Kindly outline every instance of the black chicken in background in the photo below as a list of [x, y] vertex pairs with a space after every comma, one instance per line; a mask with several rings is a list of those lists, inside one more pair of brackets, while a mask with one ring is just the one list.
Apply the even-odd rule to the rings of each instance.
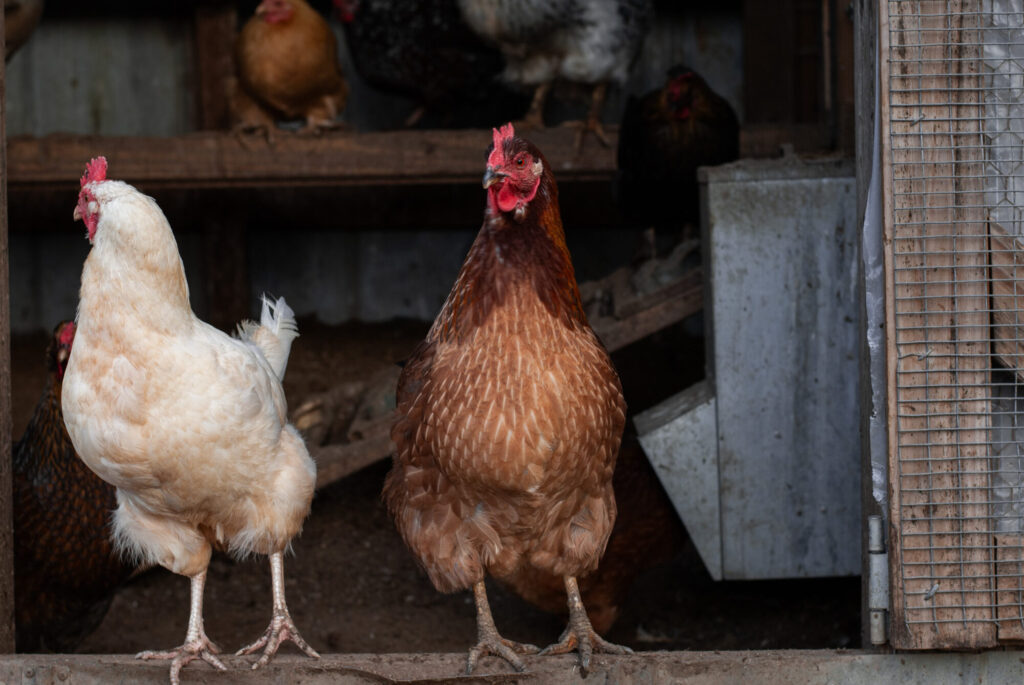
[[464, 22], [456, 0], [423, 0], [400, 2], [392, 0], [332, 0], [341, 23], [355, 70], [373, 88], [410, 97], [419, 105], [405, 122], [406, 126], [420, 125], [445, 128], [490, 127], [495, 121], [507, 119], [507, 111], [519, 111], [526, 101], [523, 95], [512, 92], [498, 81], [504, 65], [501, 53], [478, 38]]
[[49, 376], [41, 398], [22, 437], [13, 446], [13, 521], [14, 537], [16, 650], [20, 652], [56, 651], [69, 652], [100, 625], [116, 590], [135, 571], [134, 565], [122, 560], [113, 550], [109, 527], [111, 514], [117, 505], [114, 488], [95, 475], [78, 457], [65, 428], [61, 405], [62, 380], [75, 334], [75, 323], [63, 322], [55, 328], [47, 353]]
[[[687, 67], [677, 66], [670, 70], [665, 85], [638, 98], [629, 98], [620, 126], [616, 186], [618, 203], [628, 226], [671, 235], [673, 240], [694, 235], [699, 224], [699, 187], [696, 174], [698, 166], [712, 166], [735, 160], [739, 155], [739, 122], [733, 109], [725, 99], [713, 91], [700, 75]], [[649, 231], [648, 240], [654, 239]]]

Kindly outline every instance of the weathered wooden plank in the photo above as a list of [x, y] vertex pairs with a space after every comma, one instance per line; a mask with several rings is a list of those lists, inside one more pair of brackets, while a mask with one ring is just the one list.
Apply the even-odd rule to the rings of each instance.
[[[77, 184], [87, 159], [104, 154], [109, 161], [111, 178], [126, 179], [148, 189], [163, 188], [278, 187], [292, 185], [376, 185], [463, 182], [482, 178], [486, 149], [491, 143], [491, 131], [475, 130], [401, 131], [357, 134], [349, 131], [327, 132], [320, 136], [305, 136], [281, 131], [272, 145], [260, 136], [205, 132], [165, 138], [50, 135], [42, 138], [20, 137], [9, 140], [9, 183], [12, 191]], [[559, 182], [609, 179], [615, 169], [616, 127], [608, 127], [611, 144], [608, 148], [592, 141], [576, 154], [572, 129], [556, 127], [521, 132], [543, 151]]]
[[344, 444], [332, 444], [310, 448], [310, 452], [317, 465], [317, 475], [316, 488], [318, 489], [337, 481], [369, 465], [388, 457], [394, 451], [390, 435], [390, 430], [395, 418], [394, 413], [381, 417], [369, 424], [362, 440]]
[[989, 529], [987, 435], [988, 403], [987, 229], [982, 204], [981, 106], [979, 102], [980, 36], [972, 28], [981, 12], [980, 0], [950, 0], [946, 3], [892, 2], [882, 4], [880, 16], [884, 173], [884, 199], [889, 410], [892, 589], [892, 645], [908, 649], [974, 648], [995, 645], [992, 539]]
[[[7, 215], [6, 93], [5, 66], [0, 62], [0, 653], [13, 653], [14, 645], [13, 534], [12, 530], [11, 407], [9, 277]], [[0, 6], [0, 52], [3, 52], [4, 31], [4, 10]]]
[[609, 351], [615, 351], [652, 334], [703, 309], [703, 278], [701, 270], [696, 269], [683, 279], [645, 297], [624, 305], [630, 313], [622, 319], [612, 316], [592, 318], [590, 322], [601, 341]]

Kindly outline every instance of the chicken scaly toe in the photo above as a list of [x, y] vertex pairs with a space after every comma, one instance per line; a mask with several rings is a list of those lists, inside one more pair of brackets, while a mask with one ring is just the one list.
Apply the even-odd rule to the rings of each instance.
[[582, 150], [584, 137], [587, 132], [592, 133], [604, 147], [611, 147], [611, 142], [601, 125], [601, 118], [607, 94], [607, 83], [600, 83], [595, 86], [592, 95], [592, 102], [587, 118], [583, 121], [567, 121], [561, 125], [577, 129], [574, 147], [575, 154], [579, 155]]
[[180, 685], [180, 670], [193, 660], [201, 659], [219, 670], [226, 670], [225, 664], [216, 656], [222, 650], [207, 637], [204, 631], [202, 613], [203, 589], [205, 584], [206, 570], [191, 578], [191, 604], [189, 624], [184, 644], [172, 650], [160, 651], [144, 651], [137, 654], [136, 658], [144, 660], [171, 660], [170, 675], [170, 685]]
[[292, 619], [286, 605], [284, 593], [283, 564], [283, 553], [277, 552], [270, 555], [273, 596], [273, 615], [270, 623], [264, 634], [259, 639], [237, 651], [236, 656], [251, 654], [263, 648], [263, 653], [251, 668], [255, 670], [269, 663], [285, 640], [290, 640], [295, 644], [307, 655], [314, 658], [321, 657], [302, 637]]
[[569, 622], [558, 643], [551, 645], [540, 651], [540, 656], [563, 654], [577, 649], [579, 653], [579, 664], [584, 677], [588, 671], [593, 652], [613, 654], [632, 654], [633, 650], [627, 647], [614, 644], [603, 639], [595, 632], [587, 615], [581, 599], [576, 579], [572, 576], [566, 576], [565, 582], [568, 598]]
[[542, 129], [545, 127], [543, 113], [547, 98], [552, 87], [552, 82], [545, 82], [538, 85], [535, 90], [529, 109], [522, 119], [514, 123], [514, 127], [522, 129]]
[[477, 610], [478, 642], [471, 648], [467, 659], [466, 674], [471, 675], [481, 656], [492, 655], [502, 657], [511, 664], [517, 672], [524, 672], [526, 667], [519, 655], [524, 654], [536, 654], [540, 648], [530, 644], [518, 643], [501, 637], [495, 626], [486, 595], [486, 589], [483, 580], [474, 584], [474, 592]]

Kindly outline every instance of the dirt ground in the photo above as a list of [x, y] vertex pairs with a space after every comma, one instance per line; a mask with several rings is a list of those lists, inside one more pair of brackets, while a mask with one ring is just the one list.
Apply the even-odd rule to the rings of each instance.
[[[404, 652], [462, 652], [475, 636], [475, 614], [470, 593], [443, 595], [435, 591], [396, 533], [378, 496], [389, 464], [380, 462], [318, 492], [303, 533], [285, 564], [287, 597], [293, 617], [309, 643], [322, 652], [375, 653]], [[646, 571], [634, 585], [630, 600], [608, 638], [639, 650], [694, 650], [853, 647], [859, 646], [859, 578], [782, 581], [712, 582], [689, 543], [674, 560]], [[334, 327], [299, 321], [302, 335], [294, 345], [285, 385], [291, 406], [342, 381], [353, 380], [404, 358], [427, 329], [424, 323], [352, 324]], [[170, 647], [182, 643], [188, 615], [188, 580], [158, 569], [137, 577], [118, 593], [102, 625], [80, 648], [87, 653], [132, 653], [138, 650]], [[207, 634], [226, 649], [236, 649], [261, 635], [270, 617], [270, 574], [265, 560], [238, 562], [215, 554], [208, 578], [205, 613]], [[543, 645], [556, 640], [564, 620], [536, 609], [499, 587], [490, 585], [490, 598], [497, 625], [506, 638]], [[19, 336], [12, 339], [14, 434], [20, 436], [42, 388], [44, 336]], [[647, 406], [682, 387], [655, 387], [650, 378], [669, 378], [677, 386], [679, 374], [644, 374], [645, 366], [679, 355], [663, 352], [648, 349], [626, 350], [616, 357], [632, 409]], [[690, 375], [699, 375], [703, 362], [690, 362]]]

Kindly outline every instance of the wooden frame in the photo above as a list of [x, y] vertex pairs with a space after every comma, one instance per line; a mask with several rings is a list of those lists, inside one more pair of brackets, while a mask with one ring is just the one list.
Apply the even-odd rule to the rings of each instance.
[[[14, 611], [11, 446], [12, 442], [10, 340], [9, 277], [7, 225], [6, 103], [5, 78], [5, 65], [0, 62], [0, 609], [0, 654], [14, 653]], [[5, 27], [4, 9], [0, 6], [0, 52], [3, 52]]]

